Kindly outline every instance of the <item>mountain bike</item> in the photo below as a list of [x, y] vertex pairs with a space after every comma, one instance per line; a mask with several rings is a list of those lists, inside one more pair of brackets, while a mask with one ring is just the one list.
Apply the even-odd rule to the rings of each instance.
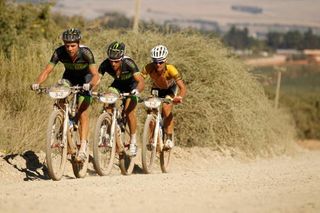
[[[47, 134], [46, 155], [46, 159], [49, 175], [52, 179], [56, 181], [61, 179], [63, 175], [67, 159], [71, 161], [74, 174], [77, 178], [82, 178], [86, 176], [89, 156], [84, 162], [78, 162], [76, 159], [80, 146], [80, 139], [78, 129], [78, 122], [76, 120], [78, 105], [78, 93], [82, 91], [82, 86], [69, 86], [69, 85], [65, 79], [48, 88], [41, 87], [36, 92], [48, 94], [53, 100], [54, 98], [53, 110], [50, 115], [48, 123]], [[88, 153], [88, 145], [87, 147], [86, 153]]]
[[[143, 101], [148, 113], [144, 125], [142, 145], [142, 165], [144, 173], [152, 173], [153, 167], [156, 161], [159, 160], [160, 165], [162, 173], [167, 173], [169, 166], [171, 151], [171, 149], [165, 148], [164, 145], [164, 141], [166, 140], [164, 132], [162, 113], [162, 103], [169, 103], [173, 102], [169, 99], [163, 98], [158, 97], [158, 90], [152, 90], [152, 96]], [[174, 135], [171, 139], [174, 140]]]
[[133, 170], [135, 162], [135, 156], [131, 156], [129, 151], [130, 141], [130, 132], [128, 127], [126, 114], [124, 108], [126, 99], [131, 96], [130, 93], [122, 93], [118, 94], [114, 93], [103, 93], [93, 92], [93, 96], [97, 98], [100, 102], [104, 103], [103, 110], [98, 119], [96, 125], [93, 144], [93, 159], [94, 167], [97, 173], [102, 176], [108, 175], [112, 170], [115, 158], [119, 158], [119, 166], [122, 174], [127, 175], [131, 174]]

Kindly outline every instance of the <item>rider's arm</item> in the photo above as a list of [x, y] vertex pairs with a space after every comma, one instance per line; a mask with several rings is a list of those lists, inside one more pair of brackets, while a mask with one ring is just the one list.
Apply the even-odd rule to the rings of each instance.
[[92, 77], [91, 81], [89, 83], [93, 89], [99, 84], [100, 78], [97, 67], [95, 63], [95, 61], [94, 56], [92, 52], [88, 47], [84, 46], [82, 46], [80, 50], [82, 51], [83, 55], [84, 59], [85, 58], [89, 65], [89, 72], [91, 73]]
[[179, 88], [179, 94], [176, 96], [181, 96], [183, 98], [186, 94], [186, 87], [183, 81], [184, 80], [179, 79], [181, 80], [176, 81], [177, 84]]
[[140, 92], [142, 92], [144, 88], [145, 84], [144, 82], [144, 78], [138, 73], [137, 73], [133, 76], [134, 78], [137, 83], [137, 87], [136, 89]]
[[186, 94], [186, 87], [182, 79], [182, 77], [176, 68], [172, 65], [168, 65], [169, 70], [169, 74], [175, 81], [179, 88], [179, 92], [177, 96], [174, 98], [174, 102], [177, 103], [181, 103], [182, 101], [182, 100]]
[[91, 79], [90, 83], [93, 89], [99, 84], [100, 80], [100, 78], [98, 70], [96, 66], [97, 65], [92, 64], [89, 66], [89, 70], [92, 75], [92, 79]]
[[55, 65], [51, 63], [49, 63], [42, 71], [38, 77], [36, 82], [37, 84], [41, 84], [46, 80], [48, 76], [53, 70]]
[[144, 79], [141, 75], [139, 71], [139, 69], [135, 62], [130, 58], [126, 58], [123, 62], [123, 63], [127, 63], [126, 64], [131, 71], [133, 75], [134, 80], [137, 82], [137, 86], [136, 89], [140, 92], [142, 92], [144, 88], [145, 84], [144, 83]]

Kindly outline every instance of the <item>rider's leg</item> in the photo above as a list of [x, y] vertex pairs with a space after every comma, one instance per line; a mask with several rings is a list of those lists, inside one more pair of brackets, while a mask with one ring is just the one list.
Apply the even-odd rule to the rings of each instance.
[[79, 133], [80, 135], [80, 139], [81, 143], [79, 153], [86, 153], [87, 141], [89, 129], [89, 107], [91, 102], [90, 98], [92, 97], [85, 97], [84, 100], [80, 101], [79, 100], [78, 117], [80, 124]]
[[172, 112], [173, 106], [172, 104], [168, 104], [164, 103], [163, 106], [162, 110], [164, 121], [164, 125], [165, 133], [167, 134], [171, 134], [172, 136], [174, 125], [173, 118], [173, 114]]
[[172, 136], [173, 134], [174, 125], [173, 116], [172, 110], [173, 106], [172, 104], [163, 104], [163, 111], [162, 111], [164, 119], [164, 128], [166, 137], [165, 146], [168, 148], [172, 148], [174, 145]]
[[128, 123], [130, 131], [130, 151], [132, 155], [136, 155], [137, 150], [136, 141], [137, 120], [136, 114], [136, 110], [137, 102], [133, 100], [129, 99], [127, 99], [125, 107], [125, 111], [128, 119]]
[[137, 125], [136, 108], [137, 104], [134, 100], [128, 99], [127, 100], [125, 106], [125, 111], [128, 119], [128, 123], [130, 131], [130, 136], [131, 142], [136, 142], [136, 135]]

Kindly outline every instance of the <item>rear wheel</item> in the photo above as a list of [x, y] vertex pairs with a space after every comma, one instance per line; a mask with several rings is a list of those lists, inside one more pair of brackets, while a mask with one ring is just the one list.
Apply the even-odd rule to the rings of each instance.
[[[163, 173], [167, 173], [169, 170], [169, 165], [171, 153], [171, 149], [162, 149], [160, 153], [160, 166]], [[174, 135], [173, 133], [172, 137], [173, 143], [174, 141]], [[166, 139], [165, 137], [165, 139], [164, 142]]]
[[46, 159], [48, 168], [49, 175], [52, 179], [56, 181], [61, 179], [64, 172], [65, 167], [67, 158], [67, 145], [66, 140], [64, 143], [63, 140], [63, 129], [64, 117], [62, 111], [56, 110], [54, 110], [51, 114], [49, 118], [47, 133]]
[[136, 156], [130, 156], [129, 151], [130, 132], [129, 129], [128, 125], [126, 125], [125, 133], [124, 131], [122, 134], [120, 128], [118, 128], [117, 138], [117, 142], [119, 157], [119, 165], [121, 172], [121, 174], [125, 175], [129, 175], [132, 174], [134, 168]]
[[156, 124], [156, 120], [154, 116], [150, 114], [150, 115], [147, 116], [144, 127], [142, 145], [142, 165], [144, 173], [148, 174], [152, 172], [153, 167], [156, 157], [156, 148], [154, 140], [154, 132]]
[[115, 155], [116, 145], [115, 140], [115, 136], [113, 140], [114, 141], [110, 141], [110, 131], [111, 127], [112, 117], [110, 114], [105, 112], [99, 116], [96, 126], [94, 139], [93, 144], [93, 159], [94, 167], [96, 171], [99, 175], [104, 176], [110, 174], [110, 173], [112, 169]]
[[[87, 172], [89, 157], [89, 144], [87, 144], [86, 150], [87, 156], [86, 160], [83, 162], [78, 162], [75, 158], [76, 155], [73, 155], [71, 161], [74, 174], [76, 178], [83, 178], [86, 176]], [[79, 151], [80, 145], [80, 139], [79, 132], [78, 130], [70, 129], [72, 130], [68, 131], [68, 142], [78, 147], [77, 152]]]

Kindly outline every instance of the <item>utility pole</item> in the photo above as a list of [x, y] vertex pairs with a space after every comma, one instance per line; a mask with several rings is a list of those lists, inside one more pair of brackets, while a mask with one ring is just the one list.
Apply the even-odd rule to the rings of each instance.
[[139, 29], [139, 25], [140, 13], [141, 4], [141, 0], [135, 0], [135, 13], [133, 23], [133, 31], [136, 33], [138, 33]]
[[282, 67], [276, 67], [277, 73], [277, 83], [276, 87], [275, 102], [275, 108], [277, 109], [279, 105], [279, 98], [280, 92], [281, 78], [282, 72], [286, 70], [286, 68]]

